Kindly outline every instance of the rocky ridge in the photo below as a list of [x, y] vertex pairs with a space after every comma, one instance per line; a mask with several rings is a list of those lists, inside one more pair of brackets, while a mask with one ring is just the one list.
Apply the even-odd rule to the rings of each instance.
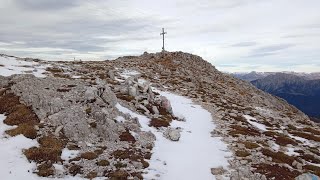
[[[121, 57], [113, 61], [95, 62], [40, 62], [50, 66], [46, 71], [47, 78], [41, 79], [28, 75], [16, 75], [6, 78], [1, 76], [1, 84], [3, 94], [0, 100], [5, 101], [10, 93], [17, 96], [22, 104], [30, 107], [40, 120], [34, 124], [37, 131], [36, 139], [40, 142], [49, 137], [55, 140], [64, 139], [60, 149], [60, 155], [63, 148], [80, 150], [80, 155], [72, 159], [60, 161], [69, 171], [59, 175], [55, 170], [49, 176], [57, 176], [81, 174], [90, 178], [100, 176], [123, 178], [142, 178], [141, 174], [148, 165], [147, 160], [151, 155], [151, 150], [155, 139], [152, 133], [141, 132], [141, 127], [137, 120], [121, 112], [116, 106], [122, 106], [151, 118], [150, 125], [156, 128], [164, 128], [164, 136], [174, 141], [180, 140], [179, 130], [170, 128], [170, 121], [184, 120], [172, 114], [170, 103], [165, 97], [159, 96], [153, 88], [174, 92], [190, 98], [211, 112], [217, 128], [212, 132], [212, 136], [221, 136], [234, 154], [234, 158], [230, 159], [230, 170], [212, 169], [217, 178], [222, 178], [221, 174], [232, 179], [246, 178], [251, 179], [292, 179], [305, 172], [309, 172], [320, 175], [319, 163], [320, 133], [319, 125], [309, 120], [307, 116], [283, 100], [266, 93], [257, 89], [247, 82], [242, 81], [220, 72], [200, 57], [191, 54], [179, 52], [163, 52], [154, 54], [145, 53], [140, 56], [131, 56]], [[52, 164], [42, 160], [38, 162], [38, 170], [52, 170]], [[33, 59], [24, 59], [31, 62]]]

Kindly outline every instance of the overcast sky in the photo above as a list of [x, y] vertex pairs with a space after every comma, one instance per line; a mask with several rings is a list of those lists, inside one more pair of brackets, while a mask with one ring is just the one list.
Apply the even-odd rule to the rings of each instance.
[[164, 27], [168, 33], [166, 37], [166, 50], [171, 51], [183, 51], [199, 55], [223, 71], [298, 71], [311, 72], [320, 71], [320, 0], [163, 0], [159, 1], [151, 0], [0, 0], [0, 53], [21, 56], [37, 57], [52, 60], [70, 60], [74, 58], [86, 60], [98, 60], [113, 59], [119, 56], [141, 54], [145, 51], [152, 52], [161, 51], [162, 41], [160, 34], [161, 28]]

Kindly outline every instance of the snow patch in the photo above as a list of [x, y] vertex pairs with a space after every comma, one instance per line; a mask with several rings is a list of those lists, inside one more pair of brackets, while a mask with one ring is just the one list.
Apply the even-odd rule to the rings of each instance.
[[61, 158], [62, 160], [66, 160], [67, 161], [71, 159], [76, 158], [79, 153], [79, 151], [77, 150], [70, 150], [66, 148], [65, 147], [62, 151]]
[[132, 76], [138, 75], [141, 74], [141, 73], [134, 70], [124, 70], [121, 74], [120, 72], [120, 76], [126, 79]]
[[29, 163], [26, 157], [22, 154], [22, 150], [38, 145], [37, 141], [33, 140], [27, 138], [22, 135], [20, 135], [13, 137], [9, 137], [5, 134], [5, 130], [9, 129], [10, 126], [5, 125], [3, 122], [6, 117], [2, 114], [0, 114], [0, 169], [1, 179], [8, 179], [13, 180], [24, 179], [28, 176], [28, 179], [35, 179], [38, 177], [32, 173], [36, 167], [35, 163]]
[[265, 125], [251, 120], [255, 120], [257, 119], [248, 115], [243, 115], [250, 124], [259, 129], [263, 131], [266, 131], [267, 130]]
[[287, 148], [287, 152], [284, 153], [290, 156], [299, 156], [300, 154], [296, 152], [294, 152], [295, 149], [291, 147], [289, 148]]
[[1, 57], [0, 55], [0, 75], [5, 76], [10, 76], [14, 74], [32, 74], [36, 76], [37, 77], [46, 77], [46, 75], [42, 74], [47, 71], [45, 69], [49, 66], [41, 65], [36, 62], [32, 62], [21, 60], [17, 60], [16, 58], [12, 57]]
[[115, 118], [117, 122], [122, 122], [122, 124], [125, 120], [126, 119], [122, 116], [118, 116]]

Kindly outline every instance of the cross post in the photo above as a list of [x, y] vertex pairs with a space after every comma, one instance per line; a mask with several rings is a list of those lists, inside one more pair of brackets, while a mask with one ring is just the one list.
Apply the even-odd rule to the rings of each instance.
[[162, 28], [162, 33], [159, 34], [163, 36], [163, 42], [162, 51], [165, 51], [164, 44], [164, 35], [168, 33], [164, 31], [164, 28]]

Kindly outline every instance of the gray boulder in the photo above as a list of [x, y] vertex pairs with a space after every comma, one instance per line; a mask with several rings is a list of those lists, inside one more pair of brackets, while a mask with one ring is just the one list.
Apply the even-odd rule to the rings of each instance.
[[164, 132], [164, 136], [168, 139], [172, 141], [179, 141], [180, 137], [181, 137], [180, 132], [180, 130], [179, 129], [169, 128]]

